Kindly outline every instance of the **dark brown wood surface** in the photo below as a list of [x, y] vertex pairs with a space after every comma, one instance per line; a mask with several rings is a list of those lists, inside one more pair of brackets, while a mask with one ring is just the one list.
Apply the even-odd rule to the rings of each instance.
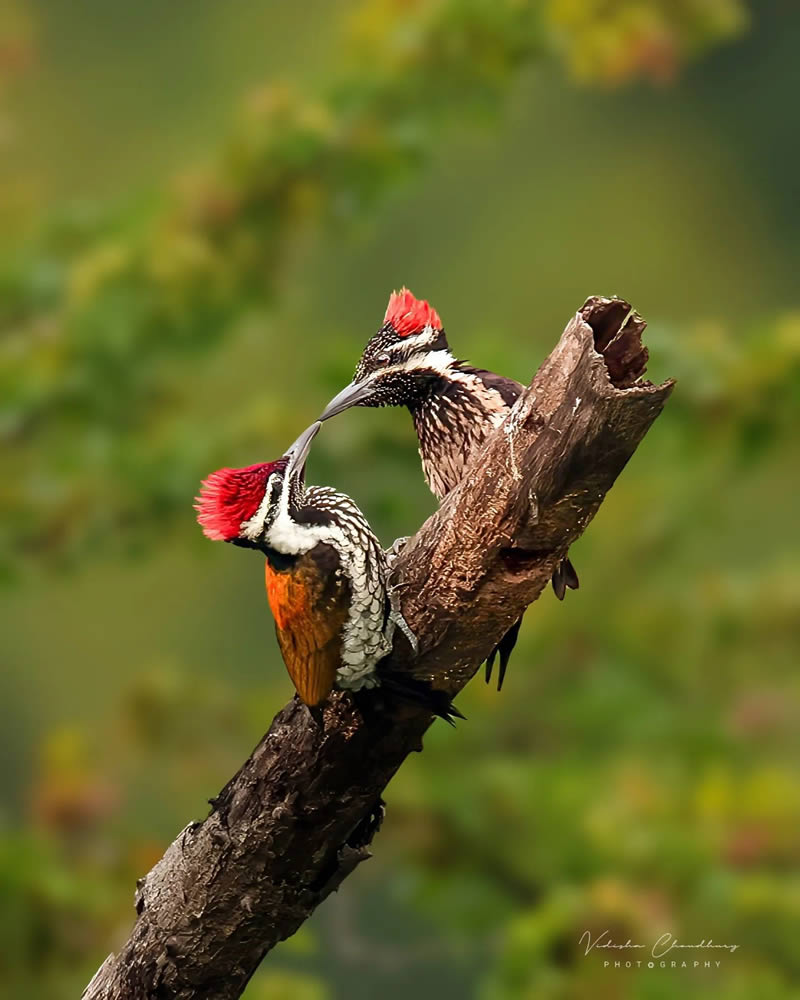
[[[217, 797], [206, 821], [188, 824], [136, 890], [136, 921], [128, 940], [116, 955], [109, 956], [85, 991], [84, 1000], [138, 999], [227, 1000], [239, 997], [264, 955], [290, 935], [369, 853], [381, 793], [407, 755], [420, 749], [431, 718], [426, 712], [390, 704], [380, 693], [361, 696], [356, 704], [347, 694], [333, 693], [320, 730], [297, 699], [282, 709], [248, 760]], [[398, 637], [389, 667], [428, 678], [454, 696], [468, 681], [503, 634], [547, 585], [556, 565], [584, 529], [667, 400], [674, 383], [655, 386], [641, 380], [648, 355], [640, 340], [645, 323], [621, 300], [591, 298], [574, 317], [505, 422], [476, 457], [462, 483], [406, 546], [395, 567], [404, 614], [419, 640], [420, 654], [412, 664], [405, 639]], [[592, 567], [580, 567], [587, 579]]]

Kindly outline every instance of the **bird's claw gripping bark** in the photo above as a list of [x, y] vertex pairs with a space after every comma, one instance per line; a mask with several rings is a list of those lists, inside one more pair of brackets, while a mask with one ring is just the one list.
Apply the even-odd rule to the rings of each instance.
[[380, 796], [347, 838], [347, 846], [358, 849], [369, 846], [374, 836], [380, 829], [386, 814], [386, 806], [384, 801]]
[[415, 657], [418, 652], [418, 643], [415, 635], [404, 618], [396, 588], [389, 587], [390, 608], [389, 619], [403, 634], [411, 647]]
[[396, 560], [409, 540], [410, 536], [404, 536], [396, 538], [391, 546], [384, 552], [390, 570]]
[[[389, 619], [404, 635], [416, 656], [418, 652], [418, 643], [416, 637], [403, 616], [398, 594], [401, 584], [392, 585], [390, 581], [388, 586], [390, 605]], [[390, 577], [396, 560], [409, 540], [409, 536], [403, 536], [394, 540], [391, 546], [385, 550], [385, 555]]]

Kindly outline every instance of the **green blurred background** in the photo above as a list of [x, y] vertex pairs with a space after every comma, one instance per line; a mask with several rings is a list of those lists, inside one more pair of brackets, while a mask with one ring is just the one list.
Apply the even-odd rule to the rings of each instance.
[[[711, 997], [738, 1000], [800, 997], [800, 576], [798, 524], [800, 376], [797, 6], [776, 0], [491, 0], [190, 3], [0, 0], [0, 696], [0, 993], [29, 1000], [75, 998], [104, 957], [128, 934], [134, 883], [246, 756], [292, 691], [275, 646], [258, 558], [202, 539], [191, 505], [200, 478], [216, 467], [275, 458], [347, 379], [393, 288], [405, 284], [437, 306], [458, 355], [526, 381], [588, 294], [623, 294], [648, 318], [652, 378], [678, 377], [675, 395], [573, 553], [583, 585], [561, 605], [547, 592], [529, 613], [503, 695], [474, 682], [458, 701], [469, 720], [454, 732], [437, 723], [387, 791], [389, 814], [371, 860], [293, 938], [270, 955], [246, 992], [247, 1000], [475, 997], [479, 1000]], [[310, 462], [310, 479], [352, 492], [385, 542], [414, 530], [434, 507], [418, 467], [411, 422], [403, 412], [357, 410], [328, 425]], [[741, 946], [714, 970], [610, 970], [578, 944], [582, 931], [608, 928], [617, 940], [714, 939]]]

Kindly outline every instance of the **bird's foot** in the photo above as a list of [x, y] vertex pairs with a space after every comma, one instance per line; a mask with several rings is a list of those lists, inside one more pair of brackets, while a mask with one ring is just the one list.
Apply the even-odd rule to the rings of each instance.
[[389, 568], [391, 568], [398, 557], [409, 540], [410, 536], [403, 536], [394, 540], [391, 546], [385, 550], [385, 555]]
[[409, 643], [415, 656], [418, 654], [418, 643], [415, 635], [406, 621], [403, 615], [397, 590], [398, 589], [389, 587], [389, 592], [390, 608], [389, 619], [403, 634]]
[[380, 796], [347, 838], [347, 845], [352, 848], [359, 849], [368, 847], [374, 836], [380, 829], [385, 817], [386, 807], [384, 800]]

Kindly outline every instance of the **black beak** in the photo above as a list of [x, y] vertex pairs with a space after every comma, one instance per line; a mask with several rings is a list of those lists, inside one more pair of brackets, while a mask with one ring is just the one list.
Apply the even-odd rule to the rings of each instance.
[[316, 421], [305, 430], [285, 453], [289, 460], [287, 468], [287, 477], [297, 474], [302, 475], [312, 442], [321, 427], [320, 421]]
[[369, 378], [358, 382], [352, 382], [336, 395], [328, 404], [318, 420], [323, 421], [338, 414], [351, 407], [369, 399], [373, 390]]

